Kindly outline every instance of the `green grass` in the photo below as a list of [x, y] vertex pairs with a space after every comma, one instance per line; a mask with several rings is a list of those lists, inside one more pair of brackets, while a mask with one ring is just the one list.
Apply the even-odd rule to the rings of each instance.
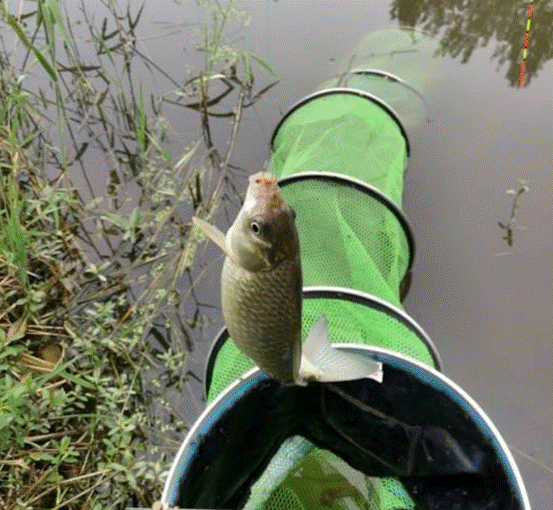
[[[190, 375], [185, 367], [190, 351], [190, 329], [197, 317], [186, 317], [182, 311], [193, 294], [192, 266], [199, 239], [183, 209], [213, 219], [225, 192], [242, 111], [256, 102], [270, 86], [254, 91], [254, 71], [273, 72], [259, 57], [230, 46], [225, 37], [229, 24], [248, 22], [247, 13], [235, 2], [203, 2], [209, 19], [201, 31], [200, 48], [204, 56], [204, 67], [191, 76], [172, 76], [143, 53], [137, 33], [144, 5], [107, 1], [105, 17], [97, 20], [89, 2], [81, 1], [82, 23], [88, 30], [88, 40], [94, 51], [82, 52], [60, 0], [0, 4], [0, 150], [0, 507], [7, 510], [124, 508], [128, 506], [151, 506], [161, 494], [165, 476], [187, 427], [174, 397], [186, 391]], [[170, 127], [164, 122], [163, 109], [167, 102], [197, 114], [201, 128], [180, 153], [174, 155]], [[142, 66], [165, 77], [175, 88], [157, 95], [135, 80], [134, 67]], [[105, 154], [109, 164], [106, 193], [97, 195], [91, 181], [91, 151]], [[212, 142], [211, 117], [229, 117], [228, 142], [221, 149]], [[30, 85], [30, 75], [45, 80], [41, 88]], [[83, 60], [80, 52], [95, 56]]]

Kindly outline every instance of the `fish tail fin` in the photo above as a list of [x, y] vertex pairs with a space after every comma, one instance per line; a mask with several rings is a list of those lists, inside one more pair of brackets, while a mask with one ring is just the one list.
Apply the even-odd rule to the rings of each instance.
[[322, 382], [335, 382], [352, 380], [364, 378], [370, 378], [382, 383], [383, 376], [382, 364], [374, 361], [367, 357], [338, 349], [332, 346], [328, 338], [328, 323], [326, 317], [322, 316], [317, 322], [302, 345], [302, 355], [298, 383], [301, 384], [311, 380]]

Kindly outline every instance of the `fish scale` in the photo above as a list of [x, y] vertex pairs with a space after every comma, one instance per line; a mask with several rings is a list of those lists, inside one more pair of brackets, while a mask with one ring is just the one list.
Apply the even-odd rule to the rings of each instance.
[[250, 272], [236, 265], [227, 257], [223, 268], [222, 283], [222, 301], [223, 313], [230, 336], [240, 349], [273, 377], [285, 383], [293, 383], [297, 378], [301, 356], [301, 270], [298, 259], [286, 259], [271, 271]]

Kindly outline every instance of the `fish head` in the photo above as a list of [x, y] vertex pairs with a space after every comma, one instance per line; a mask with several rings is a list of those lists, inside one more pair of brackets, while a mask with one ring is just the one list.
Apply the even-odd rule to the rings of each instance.
[[228, 254], [231, 260], [245, 269], [253, 272], [270, 270], [276, 267], [284, 260], [295, 258], [299, 259], [299, 239], [295, 223], [295, 213], [291, 206], [287, 204], [282, 195], [275, 176], [267, 172], [260, 172], [249, 177], [249, 184], [243, 206], [236, 219], [226, 235], [226, 243]]

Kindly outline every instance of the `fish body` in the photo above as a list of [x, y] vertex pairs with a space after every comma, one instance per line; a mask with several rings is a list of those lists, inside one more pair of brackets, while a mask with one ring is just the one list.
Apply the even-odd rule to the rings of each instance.
[[221, 281], [222, 305], [224, 319], [231, 338], [239, 348], [263, 370], [276, 379], [284, 383], [294, 383], [298, 378], [301, 356], [301, 325], [302, 281], [299, 238], [295, 224], [295, 213], [283, 198], [274, 176], [266, 171], [251, 176], [243, 207], [225, 236], [196, 218], [195, 223], [226, 252]]
[[301, 274], [296, 260], [285, 260], [273, 269], [254, 273], [236, 265], [227, 257], [223, 266], [222, 281], [222, 304], [224, 319], [230, 335], [237, 346], [262, 369], [274, 378], [284, 383], [294, 383], [298, 378], [301, 356]]
[[343, 353], [332, 347], [327, 337], [327, 319], [319, 320], [305, 341], [303, 355], [301, 341], [302, 280], [299, 237], [295, 224], [295, 212], [283, 199], [275, 177], [266, 171], [251, 175], [243, 206], [226, 236], [215, 227], [198, 218], [193, 218], [194, 223], [226, 253], [221, 282], [223, 316], [230, 336], [240, 350], [273, 378], [285, 384], [305, 384], [310, 380], [327, 381], [351, 380], [366, 377], [382, 380], [381, 365], [367, 359], [354, 359], [355, 355]]

